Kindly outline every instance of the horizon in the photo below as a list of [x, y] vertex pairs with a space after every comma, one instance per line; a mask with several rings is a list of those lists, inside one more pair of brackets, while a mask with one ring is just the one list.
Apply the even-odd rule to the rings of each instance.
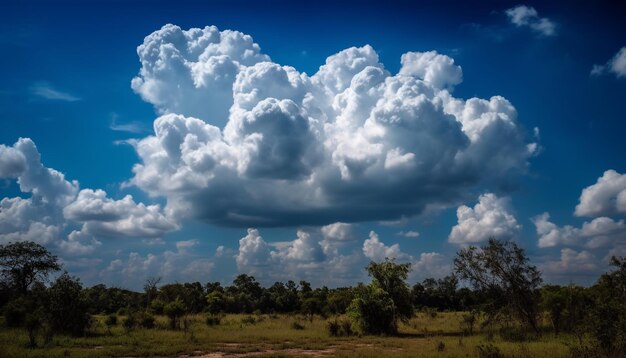
[[42, 244], [61, 259], [65, 269], [88, 286], [99, 284], [138, 291], [148, 277], [162, 277], [164, 282], [218, 282], [228, 286], [239, 273], [254, 276], [265, 288], [276, 281], [305, 280], [316, 286], [341, 287], [369, 281], [364, 266], [387, 257], [411, 264], [410, 284], [449, 275], [455, 252], [470, 245], [481, 246], [491, 237], [517, 242], [543, 273], [545, 283], [590, 285], [609, 268], [610, 256], [626, 256], [626, 142], [622, 140], [626, 129], [626, 43], [618, 6], [607, 2], [584, 4], [525, 2], [416, 3], [340, 2], [332, 9], [285, 2], [186, 2], [184, 7], [166, 3], [68, 2], [17, 2], [9, 2], [0, 27], [0, 42], [8, 55], [0, 59], [0, 203], [0, 244], [28, 240]]

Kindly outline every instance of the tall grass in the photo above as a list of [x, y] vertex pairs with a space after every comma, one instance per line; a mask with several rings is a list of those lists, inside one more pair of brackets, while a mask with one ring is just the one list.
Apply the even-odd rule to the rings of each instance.
[[88, 335], [84, 337], [55, 336], [47, 346], [33, 349], [27, 348], [28, 337], [24, 329], [0, 328], [0, 357], [174, 357], [195, 352], [222, 352], [230, 354], [260, 353], [265, 352], [271, 356], [301, 355], [298, 350], [319, 350], [326, 354], [342, 357], [479, 357], [479, 346], [493, 345], [506, 357], [569, 357], [568, 345], [575, 341], [574, 337], [563, 335], [556, 337], [550, 334], [527, 340], [506, 341], [496, 333], [492, 341], [488, 341], [486, 334], [478, 329], [474, 335], [464, 335], [462, 327], [463, 312], [439, 313], [434, 318], [429, 314], [420, 313], [399, 327], [400, 335], [396, 337], [366, 336], [331, 336], [328, 331], [329, 322], [346, 319], [343, 317], [330, 317], [326, 319], [316, 316], [312, 318], [296, 315], [230, 315], [220, 316], [219, 324], [208, 325], [206, 315], [192, 315], [185, 317], [185, 329], [170, 330], [167, 317], [156, 316], [154, 329], [135, 328], [128, 331], [121, 325], [126, 317], [118, 317], [116, 324], [111, 324], [109, 316], [95, 316], [94, 323]]

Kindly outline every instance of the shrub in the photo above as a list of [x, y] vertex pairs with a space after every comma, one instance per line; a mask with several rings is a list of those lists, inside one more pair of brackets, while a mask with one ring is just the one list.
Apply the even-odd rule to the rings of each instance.
[[138, 316], [138, 322], [141, 327], [147, 329], [151, 329], [155, 327], [155, 320], [154, 316], [153, 316], [147, 312], [141, 312]]
[[26, 315], [26, 311], [25, 304], [24, 300], [20, 298], [10, 301], [4, 308], [3, 312], [5, 319], [5, 325], [8, 327], [19, 327], [23, 325], [25, 321]]
[[348, 314], [354, 326], [360, 334], [395, 334], [397, 329], [394, 303], [388, 293], [382, 289], [375, 286], [371, 285], [363, 288], [353, 300], [348, 308]]
[[255, 324], [257, 321], [255, 317], [253, 316], [246, 316], [241, 319], [241, 323], [244, 324]]
[[439, 342], [437, 345], [437, 351], [439, 352], [443, 352], [445, 350], [445, 346], [444, 342], [440, 341]]
[[180, 318], [185, 312], [185, 306], [182, 300], [178, 297], [173, 301], [169, 303], [164, 306], [164, 312], [170, 320], [170, 326], [173, 330], [178, 328], [180, 324]]
[[472, 335], [474, 331], [474, 328], [478, 318], [479, 312], [475, 310], [473, 310], [468, 313], [462, 315], [461, 328], [463, 332]]
[[67, 272], [60, 276], [49, 289], [49, 305], [47, 308], [47, 313], [52, 327], [55, 332], [68, 333], [76, 336], [83, 335], [91, 323], [91, 318], [88, 312], [87, 304], [82, 295], [82, 286], [79, 279], [71, 277]]
[[105, 320], [105, 325], [108, 327], [112, 327], [117, 325], [118, 318], [116, 314], [111, 314], [107, 316]]
[[209, 326], [215, 326], [220, 325], [221, 321], [221, 317], [219, 315], [209, 314], [206, 318], [206, 324]]
[[304, 330], [305, 326], [302, 324], [296, 321], [294, 321], [291, 326], [292, 329], [297, 330]]
[[479, 358], [504, 358], [504, 356], [499, 349], [499, 348], [490, 343], [484, 345], [480, 345], [476, 347], [478, 355]]
[[132, 330], [137, 325], [137, 321], [135, 315], [132, 314], [128, 316], [122, 321], [122, 326], [128, 331]]
[[339, 320], [335, 319], [331, 321], [328, 321], [327, 326], [327, 330], [330, 336], [336, 337], [345, 336], [350, 336], [354, 334], [352, 330], [351, 322], [345, 319]]

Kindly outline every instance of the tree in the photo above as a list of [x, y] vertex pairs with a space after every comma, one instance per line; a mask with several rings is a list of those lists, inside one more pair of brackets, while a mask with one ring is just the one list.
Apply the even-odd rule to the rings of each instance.
[[358, 286], [355, 290], [355, 297], [348, 308], [348, 313], [356, 329], [365, 334], [397, 334], [397, 320], [406, 320], [413, 315], [410, 290], [406, 282], [410, 268], [410, 264], [399, 264], [392, 260], [386, 259], [380, 263], [371, 262], [367, 267], [368, 274], [373, 278], [371, 283], [367, 286]]
[[406, 282], [410, 268], [410, 263], [399, 264], [392, 260], [387, 259], [380, 263], [371, 262], [367, 267], [368, 274], [373, 278], [372, 284], [380, 288], [389, 294], [393, 302], [395, 310], [395, 319], [405, 320], [413, 316], [413, 308], [410, 289]]
[[397, 333], [397, 324], [394, 303], [391, 297], [387, 292], [377, 285], [370, 285], [366, 286], [361, 286], [356, 288], [357, 293], [347, 310], [348, 315], [352, 321], [354, 329], [361, 334], [393, 334]]
[[539, 288], [542, 282], [541, 274], [535, 266], [531, 265], [523, 249], [519, 247], [512, 241], [503, 241], [490, 238], [487, 244], [480, 249], [471, 246], [458, 252], [454, 262], [455, 271], [459, 278], [467, 281], [477, 290], [482, 291], [489, 301], [482, 307], [490, 317], [507, 312], [513, 313], [521, 322], [526, 324], [538, 334], [539, 330], [537, 319], [539, 312], [538, 306], [540, 301]]
[[37, 281], [42, 282], [46, 280], [50, 273], [61, 270], [61, 266], [57, 257], [53, 255], [44, 247], [36, 243], [28, 241], [12, 243], [5, 245], [0, 245], [0, 265], [2, 276], [21, 294], [26, 294], [30, 286]]
[[55, 332], [66, 333], [78, 336], [83, 335], [90, 323], [90, 319], [87, 302], [82, 293], [82, 285], [79, 279], [72, 277], [65, 271], [52, 285], [48, 291], [48, 297], [49, 303], [47, 309], [47, 313], [51, 326]]
[[626, 354], [626, 257], [611, 257], [611, 265], [616, 267], [616, 270], [602, 275], [596, 284], [591, 288], [592, 293], [595, 297], [595, 303], [590, 312], [589, 326], [591, 335], [595, 340], [597, 345], [607, 357], [624, 357]]
[[179, 326], [180, 317], [184, 315], [185, 311], [185, 306], [183, 301], [178, 296], [175, 300], [169, 303], [164, 306], [164, 312], [170, 320], [170, 325], [172, 329], [177, 329]]
[[145, 282], [143, 287], [144, 289], [146, 300], [146, 307], [150, 307], [152, 300], [155, 299], [158, 293], [158, 284], [161, 282], [162, 278], [161, 276], [153, 276], [148, 278], [147, 278]]

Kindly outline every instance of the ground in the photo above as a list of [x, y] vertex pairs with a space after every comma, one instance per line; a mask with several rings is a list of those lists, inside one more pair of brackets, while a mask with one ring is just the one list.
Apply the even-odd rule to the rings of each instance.
[[[367, 336], [341, 337], [331, 337], [327, 330], [328, 319], [317, 316], [311, 318], [300, 315], [225, 315], [219, 325], [207, 326], [204, 315], [186, 316], [185, 321], [187, 328], [174, 331], [169, 329], [166, 317], [157, 317], [156, 328], [127, 331], [121, 326], [123, 316], [118, 320], [118, 324], [109, 330], [104, 323], [106, 316], [95, 316], [92, 333], [85, 337], [55, 336], [51, 342], [44, 347], [32, 349], [27, 348], [28, 338], [24, 329], [0, 328], [0, 357], [174, 357], [201, 357], [205, 358], [236, 357], [396, 357], [491, 357], [480, 352], [493, 345], [506, 357], [569, 357], [569, 346], [575, 344], [577, 338], [567, 335], [555, 337], [553, 333], [545, 333], [538, 337], [515, 334], [502, 335], [498, 333], [491, 335], [485, 329], [473, 335], [464, 334], [460, 325], [462, 312], [435, 314], [419, 313], [407, 323], [400, 326], [400, 334], [395, 337]], [[303, 329], [294, 328], [296, 321]], [[39, 336], [39, 346], [44, 344]]]

